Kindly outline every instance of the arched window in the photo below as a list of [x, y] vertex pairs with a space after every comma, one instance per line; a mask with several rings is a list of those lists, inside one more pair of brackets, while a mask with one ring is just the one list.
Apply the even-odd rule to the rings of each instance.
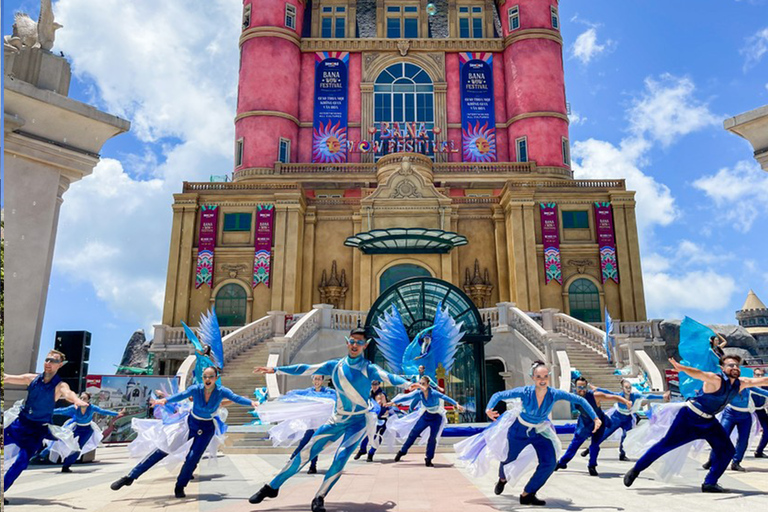
[[390, 267], [381, 274], [380, 281], [380, 293], [382, 293], [394, 284], [400, 281], [414, 277], [432, 277], [429, 271], [422, 267], [414, 264], [401, 264]]
[[232, 283], [224, 286], [220, 289], [216, 296], [215, 302], [216, 314], [221, 327], [232, 326], [245, 326], [246, 318], [247, 298], [245, 289], [241, 286], [237, 284]]
[[[376, 159], [390, 152], [415, 152], [433, 156], [434, 152], [431, 144], [425, 142], [434, 140], [434, 86], [427, 72], [420, 67], [409, 63], [398, 63], [388, 67], [376, 78], [374, 86], [374, 122], [378, 130], [373, 139], [381, 144], [381, 150], [376, 152]], [[409, 150], [404, 146], [398, 147], [396, 138], [393, 147], [390, 143], [393, 127], [406, 136], [405, 140], [423, 141], [420, 151], [418, 145]], [[428, 137], [425, 138], [413, 137], [413, 133], [409, 134], [409, 122], [411, 128], [423, 129]], [[391, 131], [386, 134], [386, 126]]]
[[601, 313], [599, 291], [593, 282], [587, 279], [582, 278], [574, 281], [569, 287], [568, 292], [569, 296], [570, 314], [573, 317], [586, 322], [601, 322], [602, 318]]

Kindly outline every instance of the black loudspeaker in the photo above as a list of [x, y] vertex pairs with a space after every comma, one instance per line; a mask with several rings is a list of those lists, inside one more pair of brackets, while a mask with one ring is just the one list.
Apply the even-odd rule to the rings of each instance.
[[91, 333], [87, 331], [56, 331], [55, 349], [64, 353], [66, 357], [67, 363], [58, 371], [58, 375], [69, 385], [72, 390], [79, 394], [85, 390], [85, 383], [88, 372], [88, 364], [90, 352]]

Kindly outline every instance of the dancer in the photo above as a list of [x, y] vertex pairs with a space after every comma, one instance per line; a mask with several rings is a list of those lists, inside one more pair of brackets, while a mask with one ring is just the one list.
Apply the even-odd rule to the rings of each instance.
[[370, 400], [377, 400], [377, 396], [381, 394], [384, 395], [385, 401], [388, 401], [386, 394], [381, 387], [381, 383], [377, 380], [371, 381], [371, 385]]
[[[602, 438], [595, 447], [596, 454], [595, 457], [599, 454], [600, 445], [612, 436], [618, 429], [622, 430], [619, 448], [619, 460], [624, 461], [629, 461], [624, 448], [624, 442], [628, 431], [635, 427], [636, 420], [635, 416], [636, 408], [646, 400], [661, 400], [668, 402], [670, 398], [670, 392], [668, 391], [662, 394], [644, 393], [639, 393], [633, 390], [632, 382], [623, 378], [620, 382], [623, 391], [617, 393], [606, 389], [590, 386], [593, 391], [601, 392], [605, 394], [621, 396], [631, 402], [630, 407], [619, 401], [607, 415], [608, 421], [608, 425], [605, 429]], [[592, 446], [584, 450], [580, 455], [585, 456], [590, 453]]]
[[324, 500], [330, 490], [338, 480], [345, 465], [365, 434], [368, 418], [368, 403], [366, 399], [371, 388], [371, 380], [378, 380], [386, 384], [405, 388], [411, 384], [401, 377], [386, 372], [381, 368], [365, 359], [363, 353], [369, 342], [365, 337], [365, 330], [361, 328], [353, 329], [347, 339], [347, 356], [341, 359], [336, 359], [314, 365], [301, 364], [281, 367], [256, 367], [254, 373], [281, 373], [291, 375], [329, 374], [337, 391], [337, 398], [334, 415], [328, 422], [317, 430], [308, 443], [296, 457], [291, 458], [280, 472], [249, 499], [249, 503], [259, 503], [265, 499], [277, 497], [279, 490], [283, 483], [298, 472], [308, 461], [316, 456], [328, 445], [341, 438], [342, 442], [334, 455], [334, 459], [311, 505], [312, 512], [325, 512]]
[[565, 453], [558, 462], [555, 470], [567, 468], [567, 464], [571, 461], [584, 441], [591, 437], [591, 443], [589, 449], [590, 456], [588, 466], [588, 471], [591, 476], [599, 476], [596, 468], [600, 442], [607, 429], [611, 428], [610, 422], [601, 408], [597, 403], [597, 399], [602, 400], [619, 402], [626, 407], [631, 407], [632, 403], [624, 397], [599, 391], [588, 390], [588, 380], [582, 375], [575, 380], [576, 395], [584, 398], [601, 422], [601, 426], [595, 430], [593, 421], [583, 407], [576, 403], [576, 407], [580, 412], [573, 438]]
[[[153, 405], [164, 406], [168, 403], [183, 401], [191, 398], [193, 402], [191, 412], [182, 416], [179, 421], [166, 427], [167, 431], [162, 431], [163, 425], [159, 425], [161, 431], [153, 431], [159, 437], [153, 444], [159, 447], [152, 451], [126, 475], [111, 484], [111, 489], [116, 491], [125, 486], [129, 486], [149, 469], [170, 455], [177, 456], [186, 455], [183, 465], [176, 482], [174, 494], [177, 499], [187, 497], [184, 490], [206, 449], [214, 436], [222, 436], [224, 427], [216, 415], [222, 401], [226, 399], [241, 405], [256, 407], [257, 403], [234, 393], [229, 389], [217, 384], [218, 370], [214, 367], [208, 367], [202, 371], [203, 384], [194, 384], [181, 392], [162, 399], [152, 401]], [[145, 441], [142, 435], [133, 443]]]
[[79, 448], [70, 431], [51, 424], [56, 400], [64, 399], [79, 407], [88, 407], [87, 403], [79, 398], [57, 374], [58, 370], [66, 363], [65, 356], [62, 352], [53, 349], [47, 353], [44, 363], [44, 370], [42, 374], [3, 375], [4, 384], [23, 385], [27, 386], [27, 396], [23, 403], [17, 402], [12, 409], [4, 413], [4, 468], [6, 472], [4, 476], [4, 492], [8, 491], [18, 477], [27, 467], [32, 456], [43, 448], [43, 444], [46, 439], [54, 440], [61, 439], [68, 448], [63, 454], [67, 456]]
[[[752, 410], [750, 407], [750, 401], [751, 397], [757, 398], [758, 396], [764, 400], [768, 395], [768, 391], [762, 389], [758, 387], [752, 387], [754, 388], [741, 390], [724, 409], [719, 420], [726, 434], [730, 437], [735, 428], [737, 432], [737, 441], [733, 458], [730, 467], [731, 470], [744, 472], [747, 470], [740, 466], [749, 444], [752, 428]], [[708, 461], [703, 465], [704, 469], [709, 469], [713, 462], [714, 454], [710, 454]]]
[[353, 459], [357, 460], [368, 451], [366, 462], [372, 462], [376, 451], [383, 441], [389, 419], [397, 416], [396, 409], [393, 402], [387, 402], [386, 396], [383, 392], [376, 395], [375, 399], [377, 403], [373, 409], [377, 416], [376, 430], [370, 448], [368, 448], [370, 438], [366, 436], [362, 441], [359, 449]]
[[[767, 400], [761, 396], [753, 395], [753, 400], [756, 418], [760, 425], [762, 433], [754, 454], [755, 458], [765, 458], [766, 456], [764, 450], [768, 442], [768, 400]], [[762, 368], [756, 368], [754, 371], [755, 378], [761, 378], [765, 376], [765, 370]]]
[[[120, 418], [125, 415], [125, 408], [119, 412], [103, 409], [90, 403], [91, 397], [90, 393], [84, 392], [79, 396], [81, 400], [89, 405], [85, 407], [78, 407], [74, 405], [63, 408], [54, 409], [53, 414], [71, 417], [63, 426], [70, 429], [78, 442], [80, 449], [63, 459], [62, 473], [71, 473], [71, 467], [78, 459], [82, 455], [89, 453], [97, 448], [103, 437], [102, 431], [92, 419], [95, 414]], [[62, 441], [56, 441], [48, 445], [49, 459], [54, 462], [60, 459], [63, 446]]]
[[421, 405], [420, 411], [412, 414], [418, 414], [418, 419], [408, 435], [407, 439], [396, 455], [395, 462], [399, 462], [426, 428], [430, 429], [427, 445], [425, 463], [426, 467], [434, 467], [432, 461], [434, 457], [438, 438], [446, 422], [445, 412], [440, 401], [445, 401], [458, 408], [459, 412], [464, 412], [464, 407], [458, 404], [455, 400], [444, 394], [431, 388], [429, 377], [425, 375], [420, 380], [419, 389], [410, 393], [393, 398], [396, 404], [409, 404], [411, 412], [415, 410], [417, 406]]
[[[290, 391], [288, 395], [299, 396], [306, 396], [310, 397], [327, 398], [335, 400], [337, 396], [335, 390], [329, 388], [324, 385], [324, 377], [321, 375], [312, 375], [313, 386], [303, 390]], [[296, 457], [306, 445], [314, 434], [317, 429], [307, 429], [304, 434], [297, 447], [291, 455], [292, 458]], [[311, 460], [308, 474], [316, 474], [318, 458], [317, 456]]]
[[[751, 388], [768, 384], [768, 378], [764, 377], [759, 379], [742, 377], [740, 368], [741, 358], [735, 355], [726, 355], [720, 359], [721, 370], [717, 373], [703, 371], [696, 368], [681, 365], [673, 358], [668, 359], [676, 371], [685, 373], [690, 377], [703, 382], [703, 388], [696, 396], [676, 407], [666, 406], [675, 417], [668, 429], [659, 429], [662, 437], [640, 458], [624, 477], [624, 485], [630, 487], [637, 477], [655, 461], [670, 451], [702, 438], [711, 446], [713, 457], [710, 469], [701, 487], [702, 492], [715, 493], [727, 492], [717, 483], [736, 451], [722, 426], [714, 416], [722, 411], [738, 394], [742, 389]], [[664, 411], [654, 414], [654, 419], [660, 422]]]
[[410, 380], [415, 383], [420, 382], [422, 378], [427, 378], [429, 382], [429, 386], [433, 389], [441, 393], [445, 392], [444, 388], [440, 387], [430, 376], [425, 373], [425, 365], [418, 365], [418, 374], [410, 376]]
[[[555, 470], [560, 443], [554, 428], [548, 417], [556, 400], [565, 400], [579, 405], [594, 422], [594, 431], [598, 430], [602, 423], [591, 406], [583, 397], [549, 387], [550, 373], [546, 363], [537, 360], [532, 366], [529, 374], [534, 379], [534, 385], [494, 393], [485, 412], [495, 423], [480, 433], [455, 445], [460, 460], [468, 462], [470, 472], [477, 477], [487, 471], [491, 457], [500, 461], [498, 481], [494, 489], [495, 494], [500, 495], [509, 481], [518, 479], [538, 457], [538, 465], [519, 498], [522, 505], [546, 505], [536, 495]], [[494, 409], [499, 401], [520, 398], [523, 404], [516, 404], [500, 416]], [[535, 452], [535, 458], [531, 449], [524, 451], [530, 445]]]

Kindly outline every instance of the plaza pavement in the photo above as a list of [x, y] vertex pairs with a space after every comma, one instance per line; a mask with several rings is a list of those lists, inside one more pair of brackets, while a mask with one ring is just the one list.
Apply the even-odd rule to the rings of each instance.
[[[61, 474], [58, 466], [36, 466], [23, 473], [8, 494], [8, 512], [47, 511], [117, 512], [260, 511], [295, 512], [307, 510], [330, 462], [330, 455], [321, 456], [318, 475], [299, 474], [284, 485], [278, 498], [253, 506], [246, 499], [274, 475], [287, 459], [287, 454], [241, 454], [219, 455], [213, 467], [204, 460], [186, 491], [187, 499], [173, 498], [175, 475], [162, 468], [155, 468], [129, 486], [115, 492], [108, 487], [110, 483], [126, 473], [135, 462], [127, 459], [127, 448], [121, 446], [99, 448], [96, 463], [74, 465], [72, 474]], [[600, 478], [587, 476], [585, 459], [577, 456], [567, 470], [557, 471], [538, 495], [548, 501], [546, 511], [619, 511], [636, 512], [665, 511], [759, 511], [768, 508], [768, 459], [755, 459], [749, 454], [743, 464], [748, 473], [727, 472], [720, 483], [737, 493], [719, 495], [703, 494], [698, 490], [705, 471], [691, 466], [683, 480], [669, 484], [656, 480], [652, 471], [643, 474], [630, 489], [625, 489], [620, 478], [630, 466], [618, 460], [615, 448], [607, 448], [600, 460]], [[492, 491], [496, 478], [493, 471], [481, 478], [472, 478], [454, 464], [455, 456], [443, 448], [435, 460], [435, 468], [423, 467], [423, 453], [413, 450], [401, 463], [393, 464], [393, 454], [382, 454], [375, 463], [351, 460], [326, 502], [328, 512], [484, 512], [539, 509], [520, 505], [518, 499], [523, 483], [507, 487], [503, 496], [495, 496]]]

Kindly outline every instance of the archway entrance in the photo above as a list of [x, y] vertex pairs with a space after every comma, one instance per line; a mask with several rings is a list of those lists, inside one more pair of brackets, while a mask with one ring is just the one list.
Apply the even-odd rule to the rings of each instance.
[[484, 421], [484, 413], [486, 402], [486, 373], [484, 344], [491, 339], [490, 329], [483, 324], [479, 311], [469, 297], [462, 290], [447, 282], [433, 277], [418, 277], [399, 281], [385, 290], [378, 298], [369, 311], [365, 326], [368, 337], [374, 338], [368, 349], [368, 358], [385, 367], [387, 363], [376, 348], [374, 325], [379, 327], [379, 318], [394, 305], [398, 308], [407, 332], [411, 339], [421, 330], [432, 325], [436, 312], [438, 303], [442, 302], [456, 322], [463, 322], [462, 327], [464, 334], [453, 368], [445, 383], [447, 394], [466, 406], [468, 410], [462, 417], [462, 421]]
[[570, 316], [586, 322], [601, 322], [602, 318], [600, 306], [600, 298], [597, 286], [592, 281], [582, 278], [574, 281], [568, 288], [568, 296], [569, 300]]
[[430, 272], [424, 267], [414, 264], [399, 264], [389, 268], [382, 273], [379, 280], [379, 290], [383, 291], [386, 290], [395, 284], [406, 279], [417, 277], [431, 277]]

